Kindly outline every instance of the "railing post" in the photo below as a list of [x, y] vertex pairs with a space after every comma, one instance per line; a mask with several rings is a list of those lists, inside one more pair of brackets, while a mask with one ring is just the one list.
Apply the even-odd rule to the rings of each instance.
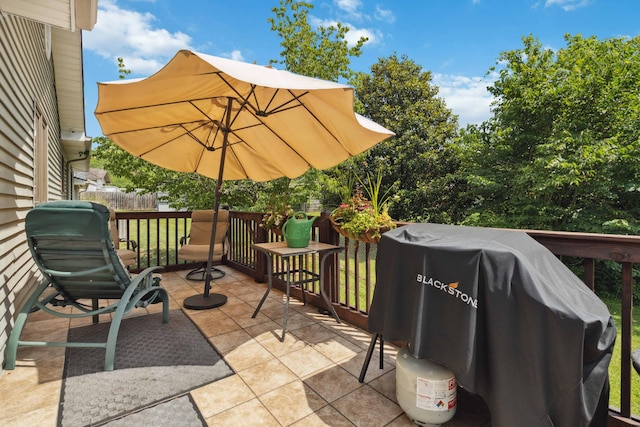
[[584, 281], [587, 286], [593, 291], [595, 291], [595, 260], [592, 258], [584, 258], [583, 264], [584, 268]]
[[[339, 277], [338, 274], [337, 261], [339, 254], [335, 254], [326, 260], [323, 273], [327, 280], [324, 281], [325, 292], [329, 297], [331, 302], [339, 303], [338, 292]], [[318, 238], [319, 242], [337, 245], [339, 242], [339, 235], [333, 228], [329, 219], [329, 214], [324, 211], [316, 222], [318, 226]]]
[[[255, 274], [254, 279], [260, 283], [264, 282], [264, 278], [268, 275], [268, 265], [265, 258], [266, 255], [253, 249], [250, 249], [254, 252], [255, 266]], [[262, 227], [256, 224], [255, 231], [255, 243], [264, 243], [268, 241], [268, 231]]]
[[629, 262], [622, 262], [622, 301], [621, 324], [621, 383], [620, 408], [622, 416], [631, 417], [631, 358], [628, 356], [631, 355], [632, 326], [633, 278], [632, 274], [633, 268], [633, 263]]

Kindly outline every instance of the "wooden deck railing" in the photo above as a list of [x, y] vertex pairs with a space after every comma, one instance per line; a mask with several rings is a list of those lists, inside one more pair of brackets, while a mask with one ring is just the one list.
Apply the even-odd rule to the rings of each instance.
[[[621, 370], [620, 378], [612, 378], [612, 386], [619, 383], [621, 399], [619, 407], [610, 407], [609, 426], [640, 426], [638, 418], [632, 416], [631, 405], [633, 372], [631, 364], [633, 264], [640, 262], [640, 236], [628, 236], [538, 231], [526, 232], [556, 255], [582, 258], [585, 272], [583, 281], [593, 290], [596, 260], [608, 260], [620, 263], [622, 270], [622, 292], [620, 304], [621, 324], [616, 345], [619, 349]], [[363, 329], [367, 329], [367, 315], [371, 302], [375, 285], [375, 263], [377, 246], [345, 239], [333, 230], [327, 216], [323, 215], [314, 225], [312, 238], [318, 241], [341, 245], [346, 249], [327, 263], [326, 280], [327, 292], [341, 318]], [[180, 237], [188, 236], [190, 212], [117, 212], [120, 240], [133, 240], [137, 242], [138, 262], [131, 270], [139, 271], [151, 265], [160, 265], [166, 271], [182, 270], [192, 268], [195, 264], [177, 260]], [[230, 246], [226, 264], [263, 282], [267, 279], [266, 260], [251, 248], [251, 244], [282, 239], [280, 237], [260, 227], [261, 214], [231, 211]], [[319, 285], [315, 283], [307, 288], [307, 301], [320, 307], [324, 304], [319, 296]], [[319, 263], [316, 256], [305, 256], [295, 261], [306, 269], [317, 272]], [[284, 289], [284, 282], [275, 279], [274, 286]], [[300, 290], [294, 289], [293, 296], [301, 297]], [[276, 270], [282, 271], [283, 265], [275, 265]]]

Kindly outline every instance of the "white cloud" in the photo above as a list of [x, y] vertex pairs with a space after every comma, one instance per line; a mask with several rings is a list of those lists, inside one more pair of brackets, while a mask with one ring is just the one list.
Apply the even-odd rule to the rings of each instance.
[[394, 23], [396, 19], [395, 16], [391, 10], [387, 9], [383, 9], [380, 5], [376, 5], [375, 12], [375, 19], [381, 21], [383, 21], [389, 23]]
[[558, 6], [562, 8], [563, 10], [568, 11], [574, 10], [583, 7], [588, 6], [593, 0], [546, 0], [545, 7]]
[[[353, 25], [346, 22], [341, 22], [342, 25], [350, 28], [345, 37], [345, 39], [349, 46], [353, 46], [363, 36], [368, 38], [367, 45], [372, 44], [376, 44], [380, 42], [382, 38], [382, 34], [379, 30], [366, 28], [358, 28]], [[338, 20], [323, 20], [313, 17], [309, 17], [310, 25], [318, 27], [320, 26], [325, 27], [333, 26], [337, 27]]]
[[353, 17], [361, 17], [359, 10], [362, 6], [362, 0], [334, 0], [334, 4], [340, 9], [346, 12]]
[[171, 57], [180, 49], [191, 49], [191, 37], [179, 31], [173, 33], [161, 28], [154, 28], [155, 16], [149, 13], [141, 13], [120, 8], [115, 0], [102, 0], [99, 4], [97, 23], [92, 31], [83, 33], [83, 47], [107, 59], [113, 59], [115, 65], [117, 57], [123, 57], [126, 67], [135, 74], [142, 75], [148, 75], [154, 73]]
[[490, 76], [485, 78], [477, 77], [472, 78], [458, 75], [433, 74], [433, 82], [440, 90], [438, 95], [444, 99], [448, 108], [455, 114], [459, 116], [459, 124], [463, 129], [468, 124], [479, 124], [491, 117], [490, 105], [493, 100], [492, 95], [485, 89], [493, 84], [495, 77]]
[[225, 57], [238, 61], [243, 61], [245, 60], [240, 50], [234, 50], [230, 52], [222, 54], [221, 56]]

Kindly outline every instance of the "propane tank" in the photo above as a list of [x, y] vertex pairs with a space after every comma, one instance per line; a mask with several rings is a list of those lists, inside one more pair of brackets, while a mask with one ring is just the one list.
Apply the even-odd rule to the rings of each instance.
[[433, 427], [438, 426], [452, 419], [456, 412], [457, 398], [457, 383], [453, 372], [444, 366], [426, 359], [419, 359], [412, 356], [407, 345], [398, 352], [396, 362], [396, 395], [398, 403], [403, 410], [416, 424], [427, 427]]

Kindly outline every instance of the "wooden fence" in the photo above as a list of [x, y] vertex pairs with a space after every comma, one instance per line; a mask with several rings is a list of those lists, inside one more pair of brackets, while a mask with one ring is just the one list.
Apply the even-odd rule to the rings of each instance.
[[156, 211], [158, 206], [158, 199], [157, 194], [140, 194], [136, 193], [91, 191], [80, 192], [80, 200], [92, 201], [106, 205], [118, 211]]

